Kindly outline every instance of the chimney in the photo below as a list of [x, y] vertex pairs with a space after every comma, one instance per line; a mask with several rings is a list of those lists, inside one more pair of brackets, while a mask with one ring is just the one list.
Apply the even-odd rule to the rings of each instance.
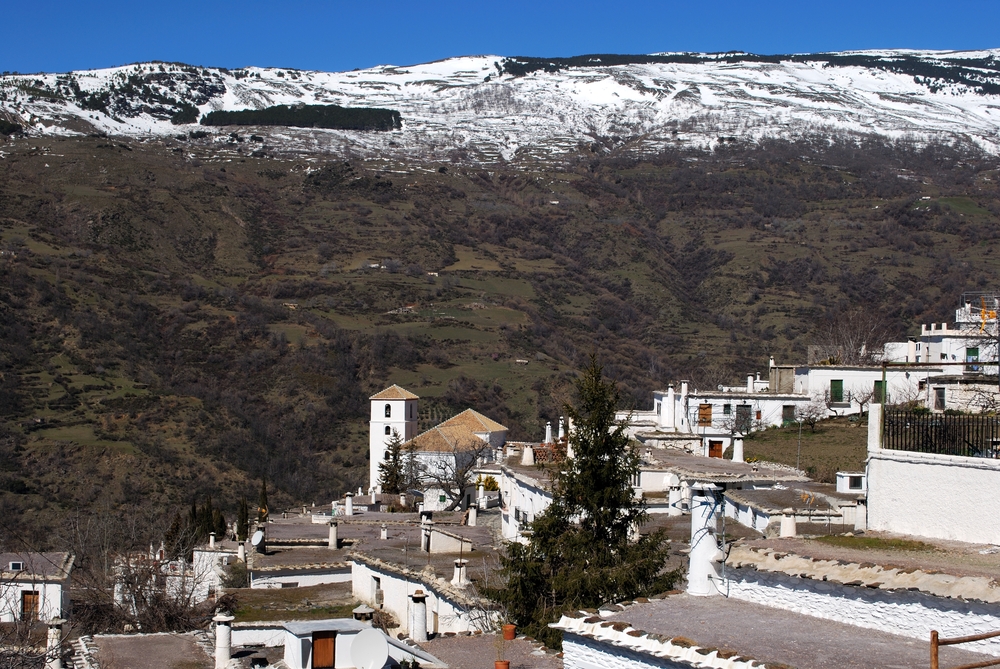
[[383, 541], [388, 539], [387, 525], [384, 522], [381, 526], [380, 531], [381, 529], [380, 537]]
[[407, 501], [406, 494], [404, 493], [400, 493], [399, 496], [399, 503], [401, 508], [405, 509], [407, 505]]
[[477, 513], [478, 511], [476, 506], [470, 506], [469, 509], [468, 522], [468, 526], [473, 527], [477, 526]]
[[246, 564], [246, 548], [244, 542], [239, 542], [237, 549], [237, 559], [245, 564]]
[[454, 575], [451, 584], [456, 587], [462, 588], [466, 587], [469, 583], [467, 576], [467, 566], [468, 560], [464, 559], [454, 560]]
[[544, 443], [548, 444], [552, 444], [552, 427], [551, 422], [546, 422], [545, 438]]
[[328, 548], [336, 550], [335, 549], [339, 548], [338, 528], [338, 524], [334, 519], [328, 522]]
[[794, 508], [787, 508], [782, 511], [780, 526], [780, 530], [779, 537], [784, 538], [793, 538], [797, 536], [797, 526]]
[[564, 417], [560, 415], [558, 426], [558, 439], [561, 441], [565, 437], [564, 422]]
[[742, 438], [734, 437], [733, 442], [733, 453], [732, 458], [734, 462], [744, 462], [744, 442]]
[[675, 403], [676, 399], [674, 386], [672, 383], [668, 385], [667, 393], [661, 405], [661, 411], [660, 424], [664, 429], [673, 430], [676, 428], [675, 417]]
[[484, 483], [480, 482], [477, 487], [477, 504], [483, 500], [485, 496], [485, 488]]
[[414, 641], [419, 643], [428, 641], [427, 628], [426, 597], [424, 591], [418, 589], [410, 596], [412, 603], [410, 610], [409, 636]]
[[215, 665], [215, 669], [226, 669], [231, 659], [231, 643], [232, 631], [231, 624], [235, 617], [224, 615], [220, 613], [211, 619], [216, 623], [216, 642]]
[[45, 669], [62, 669], [62, 625], [67, 621], [60, 618], [53, 618], [47, 623], [48, 627], [46, 650], [45, 659], [46, 657]]
[[354, 516], [353, 505], [353, 493], [346, 493], [345, 498], [345, 509], [344, 516]]
[[747, 376], [746, 387], [746, 393], [754, 393], [754, 377], [752, 374]]
[[521, 462], [521, 465], [530, 466], [535, 464], [534, 452], [532, 446], [526, 444], [523, 450]]
[[216, 534], [215, 532], [211, 532], [209, 536], [209, 548], [215, 548], [216, 546]]
[[431, 537], [434, 523], [432, 519], [424, 518], [421, 523], [421, 550], [429, 553], [431, 549]]
[[713, 484], [697, 483], [690, 487], [692, 492], [691, 507], [691, 534], [687, 593], [694, 596], [708, 596], [720, 594], [717, 582], [721, 580], [718, 571], [718, 564], [725, 556], [719, 549], [717, 541], [717, 529], [719, 506], [714, 492], [719, 489]]
[[776, 367], [776, 365], [775, 360], [773, 356], [769, 356], [769, 369]]

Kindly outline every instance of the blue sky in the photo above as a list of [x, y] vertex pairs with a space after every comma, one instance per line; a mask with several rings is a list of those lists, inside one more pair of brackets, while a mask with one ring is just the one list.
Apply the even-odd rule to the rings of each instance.
[[759, 2], [726, 0], [711, 2], [660, 0], [580, 1], [434, 2], [359, 1], [347, 2], [223, 2], [176, 0], [165, 2], [76, 2], [5, 2], [0, 46], [0, 71], [37, 72], [104, 67], [149, 60], [180, 61], [192, 64], [234, 67], [253, 65], [328, 70], [362, 68], [384, 63], [409, 64], [466, 54], [532, 55], [552, 56], [591, 53], [645, 53], [659, 51], [717, 51], [742, 50], [768, 54], [875, 48], [975, 49], [1000, 47], [1000, 0], [907, 1], [849, 0], [818, 3], [807, 0]]

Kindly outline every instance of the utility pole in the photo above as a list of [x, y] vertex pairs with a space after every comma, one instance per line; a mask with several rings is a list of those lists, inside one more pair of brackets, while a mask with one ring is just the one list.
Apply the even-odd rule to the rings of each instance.
[[796, 469], [799, 470], [800, 468], [801, 442], [802, 426], [803, 420], [800, 416], [797, 420], [798, 422], [798, 444], [797, 448]]

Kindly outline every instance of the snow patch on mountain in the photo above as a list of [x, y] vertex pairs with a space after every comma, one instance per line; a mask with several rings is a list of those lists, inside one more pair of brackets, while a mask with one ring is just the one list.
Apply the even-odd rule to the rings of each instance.
[[[697, 62], [656, 62], [607, 65], [595, 57], [582, 66], [539, 69], [519, 77], [504, 71], [503, 56], [464, 57], [404, 67], [388, 65], [357, 71], [332, 73], [255, 67], [235, 71], [156, 62], [62, 74], [8, 75], [0, 77], [0, 116], [23, 125], [29, 134], [68, 135], [97, 132], [130, 137], [169, 136], [201, 129], [214, 133], [232, 132], [227, 128], [200, 128], [180, 121], [197, 118], [212, 111], [258, 109], [275, 105], [322, 104], [395, 109], [402, 114], [403, 128], [389, 133], [293, 128], [257, 128], [271, 150], [487, 161], [557, 158], [582, 146], [597, 151], [619, 146], [639, 153], [675, 144], [708, 148], [722, 141], [754, 142], [765, 138], [873, 134], [889, 138], [972, 143], [992, 153], [1000, 153], [1000, 95], [993, 93], [1000, 82], [1000, 51], [952, 52], [885, 50], [841, 53], [865, 61], [855, 66], [843, 57], [834, 64], [822, 55], [767, 62], [740, 60], [732, 54], [696, 57]], [[879, 60], [926, 64], [934, 75], [923, 77], [870, 62]], [[938, 76], [950, 68], [961, 68], [962, 77]]]

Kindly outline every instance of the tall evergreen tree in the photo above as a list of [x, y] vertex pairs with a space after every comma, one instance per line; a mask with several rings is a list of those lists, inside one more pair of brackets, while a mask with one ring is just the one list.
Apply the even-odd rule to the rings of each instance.
[[249, 513], [248, 504], [245, 494], [241, 499], [238, 512], [237, 523], [237, 540], [242, 542], [247, 539], [249, 532]]
[[406, 482], [405, 464], [403, 457], [403, 439], [394, 428], [387, 444], [387, 454], [385, 459], [379, 463], [379, 483], [384, 494], [399, 494], [405, 490]]
[[561, 646], [561, 635], [547, 626], [565, 612], [669, 590], [680, 575], [680, 571], [662, 572], [668, 550], [662, 530], [631, 540], [635, 530], [647, 517], [644, 501], [635, 499], [632, 483], [641, 462], [625, 431], [625, 422], [614, 420], [620, 393], [613, 382], [603, 380], [602, 369], [594, 359], [577, 383], [578, 405], [565, 407], [575, 426], [569, 438], [576, 456], [552, 472], [553, 503], [530, 524], [531, 535], [528, 544], [510, 543], [501, 561], [501, 587], [487, 588], [485, 594], [504, 607], [516, 624], [551, 647]]
[[267, 522], [269, 515], [267, 492], [266, 477], [262, 477], [261, 489], [258, 504], [258, 521], [263, 523]]

